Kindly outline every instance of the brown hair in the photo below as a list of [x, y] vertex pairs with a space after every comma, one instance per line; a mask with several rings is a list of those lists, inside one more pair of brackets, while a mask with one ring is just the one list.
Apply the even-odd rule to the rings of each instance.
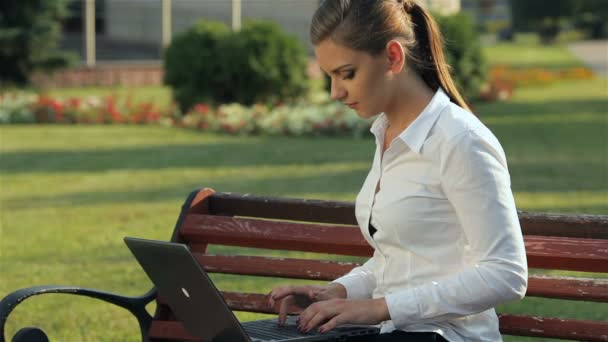
[[312, 18], [310, 33], [311, 42], [316, 46], [329, 37], [336, 43], [354, 50], [366, 52], [374, 56], [383, 52], [388, 41], [395, 39], [402, 43], [406, 51], [408, 62], [432, 90], [437, 91], [439, 87], [443, 88], [452, 102], [469, 111], [469, 107], [459, 92], [450, 74], [443, 50], [443, 42], [439, 27], [428, 11], [413, 0], [323, 0]]

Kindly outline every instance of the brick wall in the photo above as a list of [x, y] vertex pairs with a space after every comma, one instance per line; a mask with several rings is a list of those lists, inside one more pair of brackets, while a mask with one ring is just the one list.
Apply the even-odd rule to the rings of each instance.
[[92, 67], [80, 66], [58, 71], [51, 74], [38, 73], [32, 76], [32, 83], [36, 86], [44, 88], [55, 87], [72, 87], [95, 86], [132, 86], [155, 85], [162, 85], [163, 71], [161, 63], [131, 64], [116, 64], [102, 64]]
[[[161, 63], [151, 62], [149, 63], [114, 63], [100, 64], [94, 67], [80, 66], [58, 71], [51, 74], [36, 73], [32, 78], [32, 82], [35, 86], [43, 88], [80, 87], [95, 86], [131, 86], [162, 85], [163, 75], [164, 71]], [[315, 59], [311, 59], [308, 64], [307, 73], [313, 79], [317, 79], [323, 76]]]

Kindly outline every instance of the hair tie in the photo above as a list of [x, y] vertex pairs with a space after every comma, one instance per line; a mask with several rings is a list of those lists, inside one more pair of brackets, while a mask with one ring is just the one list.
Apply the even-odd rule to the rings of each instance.
[[401, 3], [403, 6], [404, 11], [410, 15], [417, 5], [415, 1], [411, 0], [398, 0], [398, 3]]

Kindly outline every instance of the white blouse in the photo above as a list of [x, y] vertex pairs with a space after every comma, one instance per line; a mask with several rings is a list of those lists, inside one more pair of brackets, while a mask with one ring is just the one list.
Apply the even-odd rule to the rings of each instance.
[[[472, 114], [452, 103], [441, 88], [416, 120], [393, 141], [383, 155], [382, 150], [384, 135], [388, 122], [384, 113], [379, 116], [370, 129], [376, 138], [376, 151], [371, 169], [356, 200], [356, 217], [364, 237], [374, 249], [374, 254], [366, 263], [335, 281], [345, 286], [348, 298], [385, 298], [392, 320], [382, 323], [382, 333], [394, 330], [437, 332], [449, 341], [502, 341], [494, 306], [507, 301], [521, 299], [527, 288], [527, 265], [524, 245], [512, 192], [505, 154], [495, 135]], [[371, 238], [368, 227], [370, 223], [378, 230]]]

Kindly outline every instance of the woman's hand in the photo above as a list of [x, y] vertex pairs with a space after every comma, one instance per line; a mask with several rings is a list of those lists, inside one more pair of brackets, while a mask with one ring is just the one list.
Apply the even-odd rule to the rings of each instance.
[[274, 307], [276, 301], [281, 301], [279, 312], [279, 324], [284, 324], [286, 316], [288, 312], [301, 312], [314, 302], [325, 301], [333, 299], [342, 299], [346, 298], [346, 290], [344, 286], [338, 283], [332, 283], [325, 285], [286, 286], [274, 288], [269, 295], [269, 306]]
[[302, 332], [307, 332], [320, 325], [318, 332], [324, 333], [333, 329], [337, 326], [344, 324], [351, 324], [374, 325], [390, 319], [390, 314], [386, 302], [384, 298], [376, 299], [354, 300], [340, 299], [334, 299], [318, 302], [312, 304], [300, 314], [299, 318], [298, 327]]

